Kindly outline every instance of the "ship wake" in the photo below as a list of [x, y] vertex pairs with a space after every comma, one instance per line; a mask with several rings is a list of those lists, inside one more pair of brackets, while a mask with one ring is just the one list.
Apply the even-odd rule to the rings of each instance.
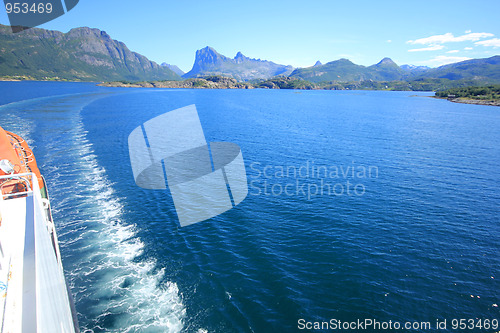
[[[158, 269], [155, 260], [140, 258], [145, 246], [137, 235], [136, 224], [125, 219], [123, 200], [116, 194], [104, 168], [100, 166], [81, 119], [80, 112], [84, 106], [107, 95], [97, 94], [82, 94], [31, 100], [2, 106], [2, 123], [4, 127], [20, 134], [36, 147], [36, 153], [40, 168], [48, 183], [54, 218], [58, 231], [65, 273], [75, 300], [82, 332], [135, 332], [139, 331], [156, 332], [178, 332], [182, 330], [186, 312], [177, 285], [164, 279], [164, 269]], [[38, 121], [40, 117], [50, 117], [53, 121]]]

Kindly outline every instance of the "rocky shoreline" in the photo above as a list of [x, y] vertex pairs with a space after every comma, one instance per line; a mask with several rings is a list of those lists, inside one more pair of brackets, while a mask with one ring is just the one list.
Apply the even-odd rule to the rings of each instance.
[[282, 76], [276, 77], [266, 80], [257, 80], [249, 82], [240, 82], [233, 78], [216, 75], [200, 78], [192, 78], [181, 81], [160, 81], [138, 82], [117, 81], [113, 82], [106, 82], [99, 84], [100, 86], [111, 87], [142, 88], [179, 88], [202, 89], [253, 89], [257, 88], [268, 89], [301, 89], [305, 90], [322, 89], [333, 89], [338, 87], [325, 87], [306, 81], [299, 79]]
[[140, 82], [136, 82], [132, 83], [128, 82], [106, 82], [99, 84], [99, 86], [112, 87], [141, 88], [177, 88], [200, 89], [254, 89], [253, 85], [249, 83], [243, 83], [231, 78], [221, 77], [215, 77], [208, 79], [200, 78], [196, 78], [179, 81], [162, 81]]
[[459, 98], [443, 98], [435, 96], [431, 96], [434, 98], [446, 100], [456, 103], [469, 104], [481, 105], [496, 106], [500, 106], [500, 100], [481, 100], [477, 99]]
[[447, 99], [450, 101], [456, 103], [473, 104], [480, 105], [499, 106], [500, 106], [500, 100], [479, 100], [473, 99], [459, 98], [456, 98], [452, 99]]
[[[98, 84], [99, 86], [110, 87], [135, 88], [174, 88], [197, 89], [253, 89], [257, 88], [266, 89], [296, 89], [319, 90], [317, 89], [329, 90], [333, 87], [322, 87], [305, 81], [283, 77], [272, 79], [257, 83], [239, 82], [235, 79], [221, 76], [212, 76], [204, 78], [193, 78], [180, 81], [162, 81], [140, 82], [127, 82], [123, 81], [109, 82], [105, 82]], [[435, 96], [428, 96], [437, 99], [445, 99], [451, 102], [458, 103], [495, 106], [500, 106], [500, 100], [484, 100], [461, 98], [447, 98]]]

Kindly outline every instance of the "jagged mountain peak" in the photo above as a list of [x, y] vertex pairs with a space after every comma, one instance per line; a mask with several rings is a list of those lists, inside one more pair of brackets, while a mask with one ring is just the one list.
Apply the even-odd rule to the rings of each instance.
[[200, 50], [196, 51], [195, 61], [192, 70], [182, 76], [186, 78], [213, 75], [221, 75], [231, 77], [238, 80], [265, 79], [278, 75], [289, 75], [292, 71], [294, 67], [276, 64], [270, 61], [256, 59], [252, 59], [243, 55], [242, 52], [238, 52], [234, 58], [230, 58], [220, 54], [212, 48], [208, 46]]
[[207, 46], [197, 51], [196, 52], [196, 57], [199, 58], [212, 59], [216, 59], [224, 56], [220, 55], [215, 49], [209, 46]]
[[197, 50], [197, 53], [202, 53], [200, 54], [207, 53], [211, 53], [218, 54], [218, 52], [213, 48], [209, 46], [207, 46], [201, 49]]
[[219, 65], [225, 61], [230, 59], [220, 54], [213, 48], [209, 46], [205, 47], [196, 51], [195, 61], [193, 67], [191, 71], [185, 74], [185, 76], [191, 75], [191, 73], [198, 73], [203, 71], [207, 66], [209, 67]]
[[249, 60], [253, 60], [248, 57], [244, 56], [241, 52], [238, 52], [234, 58], [234, 60], [238, 63], [239, 63]]

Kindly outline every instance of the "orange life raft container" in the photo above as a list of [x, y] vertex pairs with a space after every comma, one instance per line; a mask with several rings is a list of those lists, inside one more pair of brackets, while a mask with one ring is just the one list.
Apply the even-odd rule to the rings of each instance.
[[[11, 175], [35, 172], [41, 192], [45, 193], [45, 183], [37, 165], [32, 151], [23, 138], [13, 133], [6, 131], [0, 127], [0, 163], [11, 166], [13, 167], [11, 171], [7, 172], [0, 168], [0, 176], [7, 175]], [[29, 177], [23, 180], [12, 177], [9, 179], [0, 179], [0, 188], [3, 195], [9, 194], [13, 194], [27, 191], [26, 184], [27, 180], [31, 188], [33, 188]], [[5, 160], [9, 162], [8, 164]]]

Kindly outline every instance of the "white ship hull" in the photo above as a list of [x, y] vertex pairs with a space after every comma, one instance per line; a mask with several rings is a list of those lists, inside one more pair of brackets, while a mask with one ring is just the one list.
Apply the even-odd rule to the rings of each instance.
[[[0, 231], [0, 332], [62, 332], [67, 333], [78, 332], [70, 295], [65, 281], [55, 228], [51, 216], [49, 198], [42, 198], [42, 193], [47, 194], [46, 190], [40, 191], [39, 176], [33, 172], [19, 173], [13, 172], [0, 176], [0, 185], [2, 189], [0, 197], [0, 212], [1, 216]], [[9, 185], [12, 190], [12, 183], [20, 185], [14, 192], [5, 190]]]

